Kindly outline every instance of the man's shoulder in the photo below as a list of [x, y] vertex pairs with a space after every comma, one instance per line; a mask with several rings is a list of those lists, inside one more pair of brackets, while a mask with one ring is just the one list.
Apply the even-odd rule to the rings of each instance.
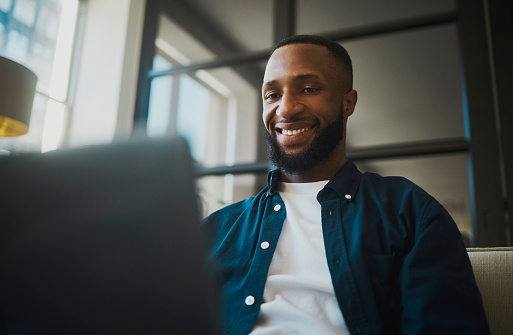
[[360, 182], [359, 191], [367, 196], [372, 194], [374, 196], [384, 201], [388, 204], [396, 203], [398, 205], [403, 205], [407, 202], [418, 208], [425, 207], [438, 206], [436, 199], [420, 186], [405, 177], [399, 176], [384, 176], [374, 173], [365, 172]]
[[369, 185], [386, 190], [398, 191], [420, 193], [427, 193], [421, 187], [407, 178], [402, 176], [383, 176], [379, 174], [370, 172], [365, 172], [362, 176], [361, 183], [364, 185]]
[[357, 192], [370, 193], [404, 194], [409, 193], [422, 194], [426, 192], [415, 183], [404, 177], [400, 176], [384, 176], [377, 173], [369, 172], [362, 173], [354, 163], [354, 162], [349, 159], [342, 168], [334, 177], [328, 185], [335, 189], [340, 193], [360, 190]]

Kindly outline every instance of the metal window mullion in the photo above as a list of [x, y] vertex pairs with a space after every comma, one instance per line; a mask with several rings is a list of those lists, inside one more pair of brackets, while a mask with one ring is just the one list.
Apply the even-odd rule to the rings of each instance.
[[513, 68], [511, 61], [513, 58], [513, 16], [513, 3], [510, 1], [498, 1], [486, 0], [489, 29], [489, 37], [493, 69], [492, 70], [495, 85], [496, 113], [500, 134], [500, 146], [502, 167], [502, 171], [505, 203], [505, 216], [507, 232], [507, 245], [513, 245], [513, 148], [511, 145], [513, 141]]
[[376, 24], [367, 25], [365, 26], [333, 31], [319, 34], [325, 37], [337, 41], [346, 41], [356, 39], [371, 38], [386, 34], [398, 33], [412, 30], [429, 28], [437, 26], [455, 23], [458, 17], [456, 12], [452, 11], [451, 12], [441, 13], [418, 17], [399, 20]]
[[155, 71], [151, 71], [151, 70], [147, 72], [147, 77], [154, 78], [167, 75], [184, 74], [191, 74], [198, 70], [203, 70], [217, 68], [227, 66], [231, 66], [254, 62], [266, 60], [270, 52], [267, 50], [264, 51], [260, 51], [221, 57], [215, 60], [201, 63], [197, 63], [185, 66], [174, 66], [169, 69], [165, 70]]
[[143, 30], [143, 36], [141, 46], [141, 52], [140, 57], [136, 98], [134, 116], [134, 126], [132, 134], [138, 136], [145, 136], [149, 109], [149, 104], [151, 84], [151, 78], [147, 75], [153, 66], [153, 61], [156, 49], [155, 42], [157, 35], [160, 11], [160, 0], [147, 0], [146, 5]]
[[441, 140], [421, 141], [380, 146], [351, 150], [349, 147], [347, 155], [351, 160], [366, 160], [387, 159], [402, 158], [406, 157], [423, 156], [444, 154], [468, 152], [469, 148], [469, 142], [464, 138], [457, 138], [455, 139]]
[[277, 43], [287, 37], [294, 35], [296, 30], [296, 0], [274, 0], [274, 27], [273, 31], [274, 39], [274, 43]]
[[[359, 149], [348, 149], [348, 157], [354, 161], [385, 159], [392, 159], [408, 157], [424, 157], [430, 155], [450, 154], [459, 153], [467, 153], [469, 149], [469, 142], [464, 138], [457, 138], [453, 139], [422, 141], [378, 146]], [[232, 174], [265, 173], [272, 167], [270, 163], [261, 161], [249, 164], [238, 164], [230, 166], [220, 166], [208, 168], [204, 167], [196, 167], [196, 176]]]
[[494, 98], [486, 22], [483, 0], [457, 0], [459, 13], [458, 28], [462, 61], [463, 95], [469, 140], [470, 140], [469, 171], [472, 207], [472, 222], [474, 233], [474, 244], [481, 247], [490, 246], [502, 246], [506, 245], [501, 173], [499, 157], [498, 133], [494, 109]]

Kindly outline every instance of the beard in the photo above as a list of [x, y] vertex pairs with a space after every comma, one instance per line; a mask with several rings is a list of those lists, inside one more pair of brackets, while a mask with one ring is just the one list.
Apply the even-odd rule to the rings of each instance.
[[344, 116], [341, 111], [334, 123], [329, 124], [326, 128], [322, 129], [317, 124], [315, 137], [312, 143], [304, 151], [294, 154], [289, 154], [285, 153], [278, 143], [274, 135], [269, 134], [266, 130], [264, 134], [268, 144], [268, 153], [270, 161], [277, 167], [285, 172], [292, 174], [296, 174], [309, 171], [321, 162], [329, 157], [344, 137], [343, 128], [344, 120]]

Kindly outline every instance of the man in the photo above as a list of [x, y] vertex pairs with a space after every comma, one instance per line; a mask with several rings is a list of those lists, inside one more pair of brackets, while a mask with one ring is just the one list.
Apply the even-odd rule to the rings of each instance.
[[345, 137], [347, 119], [353, 113], [357, 100], [357, 93], [352, 87], [352, 65], [346, 50], [336, 43], [317, 36], [300, 35], [288, 38], [275, 46], [266, 67], [263, 84], [263, 120], [267, 131], [270, 159], [279, 168], [268, 175], [268, 186], [255, 196], [222, 209], [205, 219], [204, 224], [213, 238], [212, 257], [220, 281], [224, 312], [224, 334], [485, 334], [489, 332], [481, 300], [463, 242], [455, 223], [441, 205], [421, 189], [406, 179], [359, 172], [353, 162], [346, 158]]

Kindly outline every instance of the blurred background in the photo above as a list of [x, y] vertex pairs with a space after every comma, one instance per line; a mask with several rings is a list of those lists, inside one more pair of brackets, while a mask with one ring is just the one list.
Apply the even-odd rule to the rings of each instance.
[[0, 156], [108, 143], [127, 139], [133, 136], [166, 137], [180, 135], [188, 140], [197, 168], [197, 180], [203, 205], [203, 217], [223, 206], [253, 195], [266, 184], [266, 172], [273, 167], [268, 164], [261, 117], [261, 85], [266, 59], [274, 43], [290, 35], [303, 33], [324, 35], [344, 45], [352, 57], [354, 68], [354, 88], [360, 93], [355, 112], [349, 119], [347, 136], [348, 154], [362, 171], [405, 176], [422, 187], [442, 203], [454, 218], [469, 246], [503, 246], [512, 244], [513, 173], [512, 68], [513, 50], [513, 4], [484, 0], [360, 0], [22, 0], [0, 0], [0, 55], [21, 63], [36, 73], [38, 80], [28, 134], [17, 137], [0, 138]]

